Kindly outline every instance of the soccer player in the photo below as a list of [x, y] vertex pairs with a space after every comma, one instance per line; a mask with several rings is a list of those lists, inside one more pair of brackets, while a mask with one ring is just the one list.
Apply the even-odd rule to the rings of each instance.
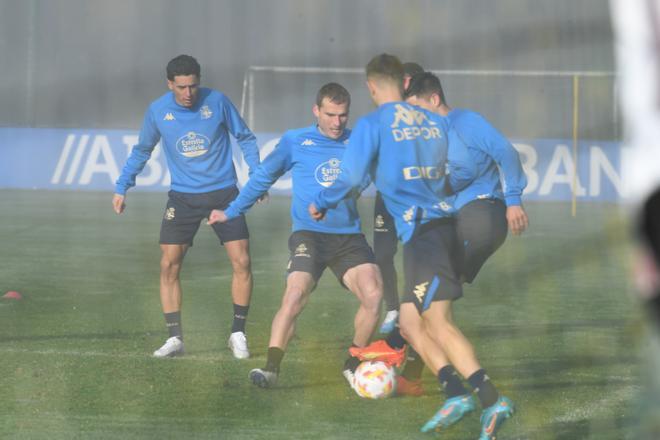
[[[453, 126], [465, 143], [478, 168], [478, 176], [469, 186], [457, 193], [453, 205], [457, 209], [456, 225], [461, 254], [459, 269], [462, 282], [472, 283], [484, 263], [503, 243], [507, 235], [507, 227], [515, 235], [521, 234], [528, 226], [528, 218], [521, 202], [521, 196], [527, 182], [518, 154], [510, 142], [481, 115], [466, 109], [453, 109], [447, 105], [440, 81], [433, 73], [425, 72], [414, 76], [406, 93], [407, 102], [449, 118]], [[403, 371], [404, 383], [412, 382], [407, 389], [421, 389], [420, 377], [423, 365], [421, 359], [413, 353], [408, 353], [408, 361]]]
[[[403, 67], [396, 57], [384, 54], [372, 59], [366, 67], [368, 89], [378, 109], [357, 121], [342, 162], [342, 172], [333, 186], [322, 191], [308, 210], [314, 219], [322, 219], [328, 209], [332, 208], [358, 186], [366, 174], [370, 174], [381, 193], [387, 209], [394, 216], [398, 237], [404, 244], [405, 291], [400, 308], [401, 333], [421, 356], [446, 390], [457, 397], [449, 398], [442, 407], [443, 425], [453, 424], [475, 408], [474, 399], [463, 387], [454, 369], [468, 379], [485, 407], [482, 417], [481, 439], [492, 439], [504, 419], [511, 416], [514, 407], [508, 399], [500, 395], [478, 362], [473, 347], [453, 321], [452, 302], [462, 296], [462, 286], [452, 260], [456, 243], [456, 236], [452, 216], [454, 209], [449, 202], [451, 192], [460, 191], [476, 176], [476, 167], [462, 141], [450, 127], [446, 118], [402, 102]], [[439, 423], [421, 427], [424, 432], [434, 429]]]
[[[355, 316], [353, 346], [362, 347], [366, 345], [378, 322], [378, 314], [382, 293], [382, 282], [372, 251], [360, 229], [360, 222], [355, 198], [369, 181], [364, 179], [358, 191], [339, 203], [323, 222], [312, 221], [307, 213], [307, 207], [322, 190], [333, 185], [339, 174], [341, 161], [350, 132], [346, 127], [349, 113], [350, 95], [340, 84], [328, 83], [319, 90], [313, 112], [317, 120], [312, 126], [286, 131], [275, 149], [256, 170], [238, 196], [225, 211], [213, 210], [208, 223], [232, 221], [250, 208], [260, 196], [284, 173], [291, 170], [293, 195], [291, 212], [293, 232], [289, 239], [290, 258], [288, 263], [286, 285], [281, 305], [273, 320], [265, 367], [250, 370], [249, 377], [253, 384], [263, 388], [272, 387], [277, 381], [283, 356], [295, 329], [296, 318], [302, 311], [325, 268], [329, 267], [342, 285], [356, 295], [361, 304]], [[355, 370], [361, 361], [351, 355], [344, 364], [343, 374], [352, 387]]]
[[[398, 241], [394, 220], [385, 207], [381, 194], [377, 191], [375, 196], [373, 246], [375, 257], [383, 278], [383, 295], [386, 311], [385, 317], [378, 332], [386, 334], [391, 332], [396, 325], [399, 313], [399, 302], [398, 279], [394, 261], [394, 257], [397, 251]], [[425, 72], [421, 65], [413, 62], [403, 63], [404, 74], [403, 79], [405, 91], [408, 87], [411, 79], [414, 75]]]
[[[200, 87], [200, 66], [193, 56], [181, 55], [171, 60], [166, 67], [167, 83], [170, 91], [150, 104], [145, 114], [138, 142], [133, 148], [117, 182], [112, 202], [115, 213], [120, 214], [125, 210], [126, 191], [135, 185], [136, 176], [142, 171], [159, 139], [166, 156], [172, 183], [160, 230], [161, 266], [160, 279], [160, 298], [169, 337], [161, 347], [152, 354], [156, 357], [169, 357], [183, 354], [184, 348], [181, 321], [181, 305], [182, 293], [179, 275], [186, 252], [193, 244], [193, 240], [201, 221], [215, 208], [225, 208], [238, 194], [236, 174], [233, 163], [229, 134], [236, 138], [250, 169], [254, 170], [259, 165], [259, 153], [255, 137], [246, 125], [229, 99], [218, 91]], [[240, 216], [225, 224], [213, 226], [214, 230], [226, 250], [233, 269], [231, 290], [234, 314], [231, 334], [228, 343], [234, 357], [241, 359], [249, 357], [245, 329], [245, 322], [249, 308], [252, 286], [247, 226], [244, 217]]]

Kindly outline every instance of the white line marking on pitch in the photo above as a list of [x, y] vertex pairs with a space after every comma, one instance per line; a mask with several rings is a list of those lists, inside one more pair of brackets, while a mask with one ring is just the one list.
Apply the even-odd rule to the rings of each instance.
[[[0, 348], [0, 353], [17, 353], [43, 355], [56, 355], [80, 357], [107, 357], [114, 358], [149, 359], [154, 358], [148, 354], [106, 352], [90, 351], [68, 350], [42, 349], [32, 349], [8, 348]], [[222, 356], [186, 355], [179, 358], [172, 358], [178, 360], [188, 360], [206, 362], [216, 362], [228, 359], [233, 359], [232, 355]]]
[[554, 421], [562, 423], [573, 422], [584, 420], [590, 420], [600, 413], [608, 411], [613, 407], [617, 406], [627, 401], [638, 392], [638, 387], [632, 386], [627, 386], [612, 394], [608, 394], [608, 396], [595, 402], [591, 402], [579, 408], [574, 408], [569, 411], [555, 417]]

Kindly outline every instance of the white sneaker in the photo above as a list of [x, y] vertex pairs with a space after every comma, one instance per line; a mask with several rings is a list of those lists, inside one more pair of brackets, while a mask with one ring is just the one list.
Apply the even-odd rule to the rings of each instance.
[[348, 382], [351, 388], [351, 389], [355, 389], [355, 379], [354, 372], [349, 369], [345, 369], [342, 373], [345, 378]]
[[394, 330], [397, 321], [399, 316], [399, 311], [395, 310], [392, 310], [387, 312], [379, 330], [380, 334], [388, 334]]
[[270, 371], [263, 369], [257, 368], [249, 371], [249, 378], [252, 383], [257, 386], [261, 388], [269, 388], [273, 387], [276, 383], [279, 375], [275, 372]]
[[184, 354], [184, 348], [183, 341], [175, 336], [167, 339], [164, 345], [154, 352], [152, 356], [159, 358], [179, 356]]
[[245, 359], [249, 358], [250, 354], [248, 350], [246, 336], [244, 332], [235, 332], [230, 335], [228, 342], [229, 349], [231, 349], [235, 358], [240, 359]]

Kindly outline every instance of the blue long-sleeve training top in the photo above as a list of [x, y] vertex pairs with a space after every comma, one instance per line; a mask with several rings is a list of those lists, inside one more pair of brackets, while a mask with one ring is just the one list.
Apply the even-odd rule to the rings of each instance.
[[193, 107], [187, 108], [177, 104], [172, 92], [167, 93], [150, 104], [145, 114], [137, 145], [134, 146], [116, 183], [115, 193], [124, 195], [129, 188], [134, 187], [136, 177], [142, 170], [149, 159], [154, 148], [160, 139], [171, 176], [171, 190], [188, 193], [204, 193], [235, 185], [237, 180], [233, 162], [229, 133], [235, 138], [251, 171], [259, 165], [259, 152], [255, 136], [247, 126], [230, 100], [223, 93], [207, 88], [200, 88], [197, 101]]
[[[224, 212], [228, 217], [232, 218], [244, 213], [271, 187], [280, 176], [291, 170], [292, 188], [292, 199], [291, 214], [293, 231], [302, 230], [339, 234], [360, 233], [360, 223], [355, 196], [346, 198], [338, 203], [336, 209], [330, 211], [323, 221], [316, 222], [308, 215], [308, 206], [323, 189], [333, 186], [341, 172], [340, 165], [350, 133], [347, 129], [339, 139], [332, 139], [322, 134], [316, 125], [312, 126], [286, 131], [272, 153], [268, 155], [254, 172], [238, 196]], [[365, 186], [366, 182], [358, 190]]]
[[507, 206], [521, 205], [521, 196], [527, 184], [526, 176], [522, 168], [518, 152], [508, 140], [480, 114], [470, 110], [462, 109], [452, 109], [447, 116], [451, 122], [452, 126], [464, 142], [477, 167], [477, 176], [472, 183], [458, 193], [454, 203], [457, 210], [470, 202], [479, 199], [497, 198], [504, 200]]
[[323, 190], [315, 199], [314, 204], [320, 209], [333, 208], [360, 185], [368, 173], [382, 195], [387, 209], [394, 218], [399, 239], [405, 243], [411, 238], [416, 227], [433, 219], [451, 216], [455, 213], [451, 193], [465, 187], [476, 176], [476, 169], [464, 143], [451, 128], [448, 119], [403, 102], [390, 102], [382, 105], [374, 111], [359, 119], [354, 128], [342, 160], [341, 173], [334, 185]]

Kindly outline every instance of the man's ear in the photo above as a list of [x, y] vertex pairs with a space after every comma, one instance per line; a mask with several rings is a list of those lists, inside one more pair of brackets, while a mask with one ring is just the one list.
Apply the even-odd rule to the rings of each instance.
[[371, 96], [373, 97], [374, 96], [376, 92], [376, 88], [374, 82], [368, 79], [367, 78], [366, 84]]
[[434, 92], [431, 96], [432, 103], [434, 107], [439, 107], [442, 103], [439, 94], [435, 93]]

